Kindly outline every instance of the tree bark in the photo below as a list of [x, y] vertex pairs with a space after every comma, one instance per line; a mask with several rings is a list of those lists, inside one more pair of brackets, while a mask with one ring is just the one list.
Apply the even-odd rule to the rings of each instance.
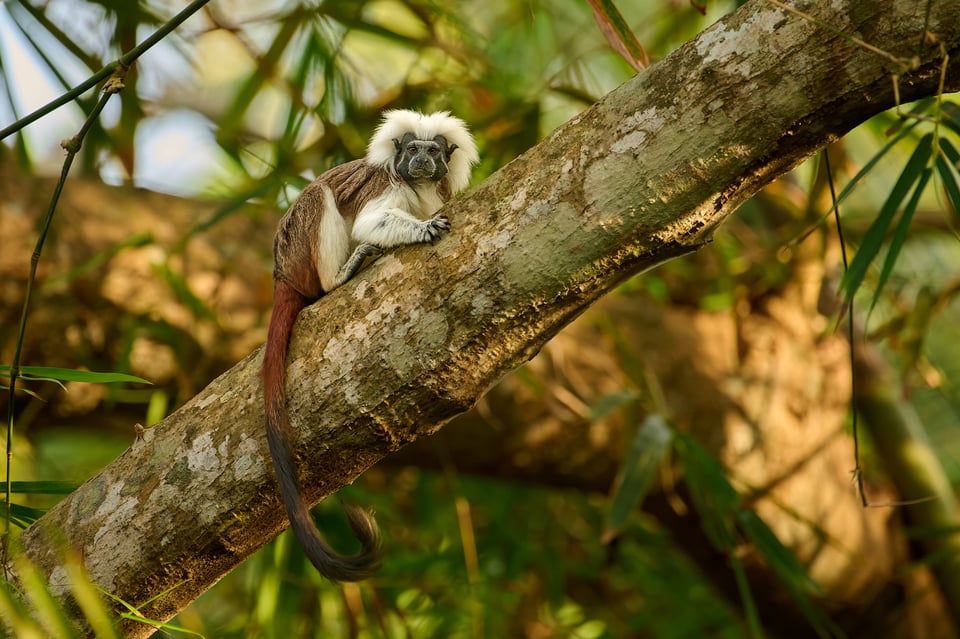
[[[932, 2], [929, 19], [914, 1], [803, 3], [819, 21], [917, 64], [908, 69], [819, 24], [762, 1], [748, 3], [568, 123], [446, 210], [456, 230], [434, 246], [406, 249], [390, 254], [302, 314], [290, 349], [288, 381], [290, 421], [298, 434], [307, 499], [315, 503], [350, 481], [389, 452], [436, 430], [449, 418], [469, 408], [502, 375], [531, 358], [550, 337], [611, 288], [632, 275], [704, 245], [722, 220], [759, 188], [862, 121], [894, 104], [892, 74], [899, 71], [900, 100], [907, 101], [936, 93], [940, 80], [941, 48], [925, 37], [925, 26], [952, 57], [960, 53], [960, 4]], [[286, 526], [263, 438], [258, 350], [226, 372], [23, 534], [27, 554], [58, 584], [64, 580], [59, 552], [44, 529], [55, 528], [83, 557], [89, 573], [100, 586], [135, 605], [179, 583], [178, 587], [141, 611], [150, 618], [167, 620]], [[960, 71], [948, 67], [947, 89], [960, 88]], [[149, 636], [152, 627], [130, 626], [127, 636]]]

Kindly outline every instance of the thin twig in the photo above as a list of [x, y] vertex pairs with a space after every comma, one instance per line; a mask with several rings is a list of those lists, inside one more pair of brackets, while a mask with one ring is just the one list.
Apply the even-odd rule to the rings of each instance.
[[5, 482], [5, 513], [4, 552], [6, 550], [11, 528], [12, 506], [12, 481], [11, 470], [13, 453], [12, 448], [16, 383], [20, 373], [20, 364], [30, 302], [37, 268], [45, 240], [51, 226], [56, 207], [75, 155], [79, 152], [84, 137], [103, 109], [113, 92], [105, 91], [77, 134], [72, 138], [63, 141], [61, 145], [67, 152], [58, 181], [46, 213], [41, 224], [41, 230], [31, 260], [24, 301], [22, 307], [15, 352], [9, 375], [6, 456], [7, 460]]
[[[41, 223], [40, 231], [31, 260], [14, 356], [9, 373], [6, 452], [5, 499], [5, 526], [2, 539], [2, 554], [6, 556], [11, 532], [12, 520], [12, 444], [14, 424], [16, 383], [21, 371], [20, 365], [29, 307], [34, 285], [37, 268], [44, 243], [51, 226], [56, 207], [74, 158], [80, 149], [84, 138], [102, 111], [110, 97], [124, 88], [123, 79], [128, 69], [138, 58], [206, 4], [210, 0], [196, 0], [139, 45], [97, 73], [81, 85], [26, 117], [0, 131], [0, 139], [38, 119], [62, 105], [80, 96], [90, 88], [103, 80], [102, 95], [76, 135], [60, 143], [67, 153], [47, 211]], [[4, 572], [8, 564], [3, 561]]]
[[[857, 395], [857, 377], [854, 370], [855, 358], [854, 301], [852, 296], [847, 307], [848, 329], [848, 341], [851, 370], [851, 402], [850, 407], [852, 424], [851, 428], [854, 448], [854, 455], [855, 467], [852, 473], [862, 507], [867, 507], [868, 503], [864, 491], [860, 458], [858, 424], [858, 414], [855, 403]], [[828, 152], [824, 149], [823, 154], [827, 180], [831, 196], [832, 207], [839, 240], [844, 271], [848, 270], [848, 260], [841, 222], [838, 202]]]
[[915, 61], [895, 56], [886, 51], [868, 43], [857, 37], [844, 32], [828, 23], [777, 0], [766, 0], [770, 3], [786, 11], [811, 22], [854, 43], [859, 46], [897, 64], [904, 71], [913, 67]]
[[131, 66], [139, 57], [165, 37], [194, 13], [207, 4], [210, 0], [195, 0], [139, 45], [116, 60], [108, 64], [82, 83], [59, 97], [28, 115], [18, 120], [0, 131], [0, 141], [60, 107], [78, 98], [92, 88], [115, 73], [118, 68]]

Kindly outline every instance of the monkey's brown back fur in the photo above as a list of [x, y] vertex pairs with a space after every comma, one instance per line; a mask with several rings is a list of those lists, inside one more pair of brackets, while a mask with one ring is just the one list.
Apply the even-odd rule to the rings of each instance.
[[341, 214], [346, 218], [353, 219], [358, 211], [374, 196], [384, 190], [389, 183], [389, 179], [383, 173], [362, 160], [355, 160], [330, 169], [306, 187], [285, 215], [280, 220], [274, 242], [274, 280], [285, 282], [311, 302], [324, 295], [316, 268], [319, 236], [315, 231], [319, 227], [324, 208], [323, 197], [323, 187], [329, 188], [333, 193]]

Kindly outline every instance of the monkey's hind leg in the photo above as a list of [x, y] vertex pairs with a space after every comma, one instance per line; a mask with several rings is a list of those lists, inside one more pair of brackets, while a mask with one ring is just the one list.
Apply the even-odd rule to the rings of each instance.
[[359, 244], [346, 262], [339, 270], [334, 280], [333, 288], [338, 287], [355, 275], [367, 258], [378, 256], [383, 254], [383, 249], [375, 245], [367, 243]]

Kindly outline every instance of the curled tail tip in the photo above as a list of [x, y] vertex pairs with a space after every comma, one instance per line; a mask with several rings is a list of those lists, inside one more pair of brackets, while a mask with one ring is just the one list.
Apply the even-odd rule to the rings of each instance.
[[353, 505], [345, 505], [344, 507], [350, 526], [363, 548], [355, 555], [341, 555], [329, 546], [320, 536], [312, 521], [308, 527], [305, 519], [296, 518], [294, 529], [310, 561], [321, 575], [334, 583], [362, 581], [373, 576], [382, 566], [382, 549], [379, 529], [372, 514], [368, 511]]
[[372, 510], [367, 510], [351, 504], [343, 505], [350, 526], [362, 546], [361, 553], [349, 559], [354, 560], [359, 573], [363, 574], [362, 580], [372, 575], [381, 568], [383, 555], [382, 542], [379, 529]]
[[356, 536], [361, 543], [364, 549], [364, 554], [375, 552], [378, 554], [382, 551], [382, 541], [380, 535], [379, 527], [375, 519], [373, 511], [364, 509], [354, 505], [343, 505], [350, 525]]

